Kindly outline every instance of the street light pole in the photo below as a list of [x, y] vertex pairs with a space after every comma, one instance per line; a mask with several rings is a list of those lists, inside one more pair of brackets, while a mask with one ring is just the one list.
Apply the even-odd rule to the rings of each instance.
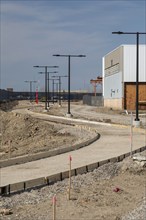
[[41, 68], [45, 68], [45, 111], [49, 110], [47, 108], [47, 98], [48, 100], [47, 93], [47, 68], [56, 68], [59, 66], [32, 66], [34, 67]]
[[30, 84], [30, 103], [32, 100], [32, 83], [37, 83], [37, 81], [29, 80], [25, 80], [27, 81], [23, 81]]
[[59, 76], [59, 106], [61, 106], [61, 76]]
[[54, 83], [55, 86], [56, 84], [56, 99], [57, 101], [58, 93], [58, 83]]
[[139, 118], [139, 107], [138, 109], [139, 105], [138, 106], [139, 102], [139, 32], [136, 33], [136, 39], [137, 37], [136, 42], [136, 55], [137, 53], [136, 58], [136, 116], [135, 121], [140, 121]]
[[130, 34], [134, 35], [132, 34], [136, 35], [136, 119], [135, 117], [136, 126], [139, 126], [140, 125], [139, 112], [139, 107], [138, 109], [139, 103], [139, 35], [141, 34], [143, 34], [141, 35], [146, 34], [145, 32], [123, 32], [120, 31], [116, 32], [112, 32], [112, 34], [120, 34], [118, 35], [124, 34], [128, 34], [132, 35]]
[[52, 78], [58, 77], [59, 85], [59, 106], [61, 106], [61, 78], [64, 77], [69, 77], [67, 75], [63, 76], [59, 75], [60, 76], [52, 76]]
[[[50, 91], [49, 86], [50, 88], [49, 83], [49, 79], [50, 81], [49, 76], [49, 74], [52, 73], [59, 73], [56, 71], [52, 71], [54, 72], [47, 72], [47, 79], [45, 79], [45, 82], [47, 82], [47, 87], [46, 85], [47, 89], [47, 95], [48, 109], [49, 107], [50, 93]], [[41, 74], [45, 74], [45, 72], [38, 72]]]
[[70, 56], [68, 56], [68, 113], [66, 114], [71, 115], [70, 108]]
[[[54, 105], [54, 99], [56, 99], [56, 101], [59, 96], [58, 92], [60, 91], [58, 89], [59, 87], [58, 86], [59, 86], [59, 82], [58, 83], [55, 83], [55, 80], [58, 80], [59, 81], [59, 79], [53, 79], [52, 77], [50, 80], [52, 80], [52, 100]], [[56, 85], [56, 91], [54, 87]], [[55, 93], [56, 93], [56, 96], [55, 96]], [[56, 97], [56, 98], [55, 98]]]
[[55, 54], [52, 56], [63, 57], [68, 57], [68, 111], [66, 115], [67, 117], [71, 117], [72, 115], [70, 111], [70, 58], [73, 57], [87, 57], [84, 55], [65, 55]]
[[53, 89], [52, 87], [53, 92], [52, 90], [53, 96], [53, 105], [54, 103], [54, 79], [52, 79], [52, 83], [53, 83], [52, 85]]
[[47, 93], [47, 66], [45, 66], [45, 110], [47, 110], [47, 98], [48, 100]]

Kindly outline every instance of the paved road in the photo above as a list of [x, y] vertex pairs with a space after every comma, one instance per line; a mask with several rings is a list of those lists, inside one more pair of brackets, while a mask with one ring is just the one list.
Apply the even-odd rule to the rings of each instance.
[[[72, 164], [72, 168], [76, 168], [96, 162], [111, 158], [126, 153], [130, 151], [130, 127], [118, 126], [108, 124], [96, 123], [92, 124], [87, 122], [81, 122], [84, 123], [95, 128], [101, 135], [100, 139], [88, 146], [78, 150], [48, 158], [36, 161], [18, 165], [2, 168], [1, 169], [0, 174], [1, 178], [0, 182], [0, 186], [2, 186], [14, 183], [47, 176], [68, 170], [69, 166], [68, 156], [71, 155], [73, 159]], [[133, 134], [133, 150], [141, 147], [146, 145], [146, 137], [145, 132], [142, 132], [136, 129]], [[38, 113], [37, 116], [46, 119], [50, 117], [47, 115]], [[64, 120], [61, 118], [57, 118], [57, 120]], [[80, 121], [76, 121], [77, 124]]]

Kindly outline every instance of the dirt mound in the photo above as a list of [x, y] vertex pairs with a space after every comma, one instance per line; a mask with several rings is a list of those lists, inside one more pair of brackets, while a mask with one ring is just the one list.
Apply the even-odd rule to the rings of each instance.
[[3, 159], [11, 157], [18, 156], [31, 153], [34, 153], [42, 151], [49, 150], [56, 148], [60, 146], [66, 146], [67, 144], [71, 144], [75, 142], [76, 141], [76, 137], [69, 132], [59, 133], [60, 127], [52, 123], [42, 121], [34, 118], [29, 115], [22, 115], [17, 113], [0, 111], [1, 123], [1, 134], [0, 139], [1, 145], [0, 154], [0, 158]]

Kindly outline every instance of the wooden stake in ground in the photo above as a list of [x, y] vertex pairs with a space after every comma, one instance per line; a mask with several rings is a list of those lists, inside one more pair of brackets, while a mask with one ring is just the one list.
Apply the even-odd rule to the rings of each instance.
[[131, 111], [131, 120], [130, 133], [130, 156], [132, 157], [133, 143], [133, 115]]
[[57, 199], [56, 201], [56, 195], [55, 196], [54, 195], [52, 200], [53, 206], [53, 220], [56, 220], [56, 203]]
[[68, 199], [70, 200], [71, 186], [71, 166], [72, 158], [73, 157], [69, 156], [69, 182], [68, 195]]

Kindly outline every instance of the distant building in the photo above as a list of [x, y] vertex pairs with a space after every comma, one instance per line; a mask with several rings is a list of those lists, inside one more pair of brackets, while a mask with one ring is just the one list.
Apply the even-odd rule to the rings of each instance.
[[12, 92], [13, 92], [13, 88], [7, 88], [7, 91]]
[[0, 89], [0, 102], [3, 101], [4, 101], [8, 100], [9, 96], [8, 93], [9, 92], [3, 89]]
[[[103, 59], [103, 66], [102, 70], [103, 74], [103, 89], [104, 105], [105, 107], [109, 107], [115, 109], [120, 109], [135, 110], [136, 104], [136, 45], [122, 45], [120, 46], [104, 56]], [[146, 109], [146, 45], [139, 45], [139, 109]]]

